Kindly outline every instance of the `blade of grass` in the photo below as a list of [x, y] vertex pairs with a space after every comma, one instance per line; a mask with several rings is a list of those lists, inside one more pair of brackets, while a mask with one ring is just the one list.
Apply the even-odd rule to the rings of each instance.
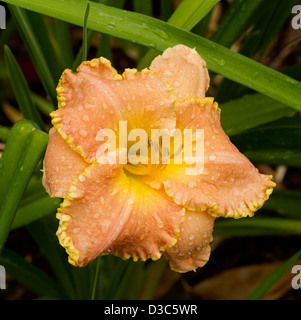
[[247, 300], [257, 300], [261, 298], [285, 273], [289, 271], [294, 263], [298, 260], [301, 255], [301, 250], [297, 252], [285, 262], [270, 275], [247, 297]]
[[16, 215], [11, 228], [12, 230], [15, 229], [26, 226], [33, 222], [38, 220], [50, 214], [55, 214], [59, 205], [61, 201], [59, 198], [51, 198], [47, 195], [46, 195], [36, 200], [26, 204], [20, 204], [20, 205], [16, 213]]
[[179, 5], [168, 21], [169, 24], [175, 26], [180, 27], [185, 30], [190, 30], [201, 20], [206, 16], [208, 12], [212, 10], [212, 8], [221, 0], [209, 0], [205, 1], [193, 0], [183, 0]]
[[[143, 286], [145, 278], [145, 272], [146, 268], [145, 263], [141, 261], [136, 261], [138, 262], [133, 262], [129, 264], [119, 284], [114, 293], [114, 300], [132, 300], [139, 299], [139, 294]], [[130, 286], [131, 290], [128, 290]]]
[[[179, 5], [167, 22], [169, 24], [173, 26], [181, 28], [188, 31], [190, 30], [210, 12], [219, 0], [210, 0], [206, 1], [192, 0], [183, 0]], [[151, 62], [159, 53], [157, 50], [150, 49], [141, 60], [138, 66], [138, 70], [149, 66]]]
[[0, 125], [0, 141], [6, 142], [9, 136], [11, 129], [7, 127], [3, 126]]
[[5, 248], [0, 256], [0, 264], [4, 266], [8, 274], [34, 292], [40, 295], [51, 296], [55, 298], [63, 299], [67, 298], [62, 294], [62, 291], [60, 287], [54, 280], [49, 277], [38, 268], [26, 261], [20, 256], [14, 252]]
[[289, 190], [281, 190], [276, 189], [273, 192], [269, 200], [264, 205], [263, 210], [276, 211], [279, 215], [290, 218], [295, 219], [301, 219], [301, 192]]
[[55, 19], [54, 22], [54, 31], [57, 43], [58, 43], [59, 53], [61, 56], [62, 62], [64, 66], [64, 68], [70, 68], [74, 59], [69, 27], [69, 24], [61, 20]]
[[87, 53], [88, 49], [87, 38], [87, 26], [89, 14], [90, 7], [90, 3], [89, 0], [87, 0], [86, 8], [84, 17], [83, 32], [83, 50], [82, 61], [88, 60], [87, 59]]
[[52, 31], [50, 27], [50, 23], [46, 23], [45, 17], [32, 11], [26, 10], [24, 13], [28, 18], [32, 31], [47, 64], [53, 80], [55, 83], [59, 78], [63, 69], [63, 64], [59, 57], [57, 47], [56, 48], [57, 41], [54, 37]]
[[[72, 70], [75, 71], [76, 69], [80, 64], [83, 60], [82, 61], [84, 54], [84, 50], [86, 50], [83, 45], [84, 43], [84, 41], [82, 45], [80, 48], [72, 65]], [[93, 38], [95, 34], [95, 31], [91, 30], [88, 30], [87, 35], [86, 41], [87, 51], [89, 47], [90, 48]]]
[[[297, 110], [301, 110], [301, 83], [291, 78], [261, 64], [255, 61], [208, 40], [170, 25], [157, 19], [136, 13], [118, 9], [92, 2], [90, 5], [90, 12], [88, 26], [90, 29], [110, 34], [111, 35], [142, 44], [155, 49], [161, 51], [180, 43], [184, 44], [190, 47], [195, 47], [206, 61], [207, 65], [210, 70], [268, 96], [289, 106]], [[16, 4], [26, 8], [72, 23], [82, 26], [82, 14], [84, 7], [82, 2], [71, 2], [71, 0], [67, 0], [63, 2], [56, 0], [46, 0], [42, 2], [37, 0], [6, 0], [6, 2]]]
[[23, 193], [28, 183], [33, 172], [41, 158], [46, 148], [48, 141], [48, 135], [38, 130], [32, 123], [24, 119], [17, 122], [13, 127], [7, 142], [6, 147], [0, 160], [0, 179], [1, 183], [0, 198], [0, 252], [2, 250], [16, 213], [17, 208]]
[[51, 99], [52, 103], [55, 105], [57, 104], [56, 95], [56, 81], [54, 80], [46, 59], [42, 51], [39, 43], [36, 37], [29, 20], [26, 14], [25, 10], [13, 5], [8, 5], [10, 11], [21, 35], [29, 53], [39, 76], [47, 94]]
[[220, 44], [226, 47], [230, 47], [254, 22], [254, 18], [258, 13], [258, 9], [263, 1], [264, 0], [246, 0], [242, 1], [233, 1], [229, 7], [219, 27], [216, 32], [212, 35], [211, 40]]
[[[239, 52], [245, 56], [252, 57], [257, 53], [260, 53], [263, 57], [264, 49], [268, 47], [290, 14], [290, 9], [297, 0], [290, 0], [286, 2], [279, 0], [271, 2], [267, 1], [262, 2], [262, 4], [259, 8], [257, 20], [253, 28], [246, 38]], [[246, 93], [248, 89], [232, 82], [227, 79], [224, 79], [215, 92], [215, 97], [220, 101], [225, 101], [241, 96]], [[281, 12], [281, 19], [279, 16], [279, 12]]]
[[111, 42], [111, 36], [104, 34], [99, 34], [99, 41], [97, 49], [97, 57], [104, 57], [111, 61], [112, 61]]
[[[133, 7], [135, 12], [143, 14], [148, 16], [152, 16], [153, 15], [152, 0], [143, 0], [145, 1], [137, 0], [133, 0]], [[147, 48], [143, 46], [139, 45], [141, 46], [137, 46], [138, 52], [138, 60], [146, 54], [147, 50]]]
[[152, 0], [143, 0], [145, 1], [137, 0], [133, 0], [133, 7], [135, 12], [141, 13], [145, 15], [152, 16], [153, 14], [152, 4]]
[[215, 224], [214, 231], [214, 236], [238, 236], [275, 234], [273, 235], [286, 234], [291, 234], [301, 235], [301, 221], [298, 219], [290, 219], [271, 217], [259, 217], [257, 216], [250, 219], [241, 219], [237, 220], [225, 219], [218, 219]]
[[95, 300], [95, 296], [96, 292], [99, 275], [100, 266], [101, 262], [101, 257], [98, 257], [97, 259], [95, 273], [93, 283], [92, 293], [91, 296], [91, 300]]
[[[111, 42], [112, 37], [109, 35], [103, 33], [99, 33], [99, 40], [97, 50], [97, 57], [101, 57], [102, 56], [106, 58], [111, 61], [112, 61], [112, 57]], [[121, 9], [123, 8], [125, 4], [125, 0], [117, 0], [113, 1], [107, 0], [98, 1], [98, 2], [115, 7]]]
[[154, 298], [154, 294], [162, 275], [168, 264], [167, 260], [163, 257], [158, 261], [152, 261], [149, 267], [148, 265], [148, 269], [146, 273], [146, 276], [143, 282], [144, 283], [144, 287], [139, 298], [139, 299], [144, 300], [149, 300]]
[[212, 9], [212, 10], [208, 12], [206, 16], [195, 26], [192, 30], [193, 33], [205, 38], [207, 37], [208, 29], [212, 15], [214, 9]]
[[244, 133], [231, 137], [232, 142], [252, 161], [262, 163], [273, 164], [277, 165], [281, 164], [300, 167], [301, 165], [301, 143], [300, 139], [301, 133], [301, 121], [299, 117], [294, 117], [292, 118], [287, 118], [283, 124], [275, 122], [259, 128], [250, 130]]
[[160, 0], [160, 6], [161, 20], [166, 21], [169, 19], [172, 13], [172, 1], [170, 0]]
[[224, 103], [220, 105], [221, 111], [221, 122], [225, 132], [229, 135], [235, 135], [252, 128], [281, 118], [288, 115], [293, 114], [295, 110], [281, 103], [261, 94], [252, 94]]
[[45, 130], [45, 126], [40, 115], [37, 110], [33, 103], [31, 96], [30, 90], [23, 74], [17, 62], [8, 46], [4, 46], [4, 51], [5, 61], [8, 68], [9, 76], [12, 87], [17, 101], [21, 112], [24, 117], [35, 122], [40, 128]]
[[124, 260], [120, 260], [118, 263], [118, 264], [112, 275], [111, 281], [106, 293], [104, 299], [115, 299], [115, 295], [114, 294], [117, 289], [120, 282], [123, 276], [123, 275], [126, 271], [126, 270], [129, 266], [133, 262], [129, 260], [123, 261]]
[[31, 93], [32, 99], [36, 105], [39, 110], [46, 115], [48, 115], [53, 111], [55, 110], [54, 105], [51, 103], [46, 99], [45, 99], [39, 95], [35, 94], [36, 93]]
[[57, 228], [57, 222], [54, 216], [50, 216], [39, 220], [31, 224], [27, 228], [31, 235], [38, 246], [40, 251], [47, 260], [55, 275], [61, 285], [65, 289], [61, 291], [63, 291], [68, 298], [73, 299], [77, 298], [73, 281], [72, 276], [71, 270], [72, 266], [67, 262], [66, 256], [63, 248], [59, 244], [55, 233]]

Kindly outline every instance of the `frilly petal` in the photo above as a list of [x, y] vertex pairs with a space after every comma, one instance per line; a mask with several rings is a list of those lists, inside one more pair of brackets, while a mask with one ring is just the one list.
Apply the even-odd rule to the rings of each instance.
[[47, 192], [53, 197], [65, 197], [70, 187], [72, 182], [76, 176], [83, 172], [88, 165], [81, 156], [72, 150], [62, 138], [54, 127], [49, 131], [49, 141], [45, 155], [44, 161], [43, 176], [42, 182]]
[[169, 48], [163, 52], [163, 54], [154, 59], [150, 67], [150, 69], [154, 71], [169, 83], [174, 88], [177, 99], [183, 100], [193, 96], [197, 96], [201, 98], [205, 97], [205, 93], [209, 86], [209, 77], [205, 62], [195, 50], [183, 45], [176, 45], [175, 47]]
[[51, 113], [53, 124], [72, 149], [79, 153], [90, 163], [96, 160], [97, 149], [105, 142], [96, 139], [99, 129], [112, 129], [118, 136], [119, 126], [119, 121], [127, 121], [129, 130], [138, 127], [150, 131], [151, 124], [154, 128], [165, 128], [170, 129], [175, 127], [175, 113], [174, 108], [175, 98], [170, 87], [157, 75], [147, 69], [140, 72], [134, 69], [128, 69], [122, 76], [117, 74], [116, 70], [112, 68], [108, 60], [101, 58], [84, 62], [77, 68], [77, 75], [67, 68], [64, 72], [57, 88], [59, 109]]
[[220, 111], [212, 98], [207, 98], [202, 100], [197, 98], [193, 98], [181, 103], [176, 106], [177, 118], [177, 127], [182, 129], [204, 129], [204, 166], [203, 171], [195, 175], [188, 175], [186, 169], [195, 166], [186, 164], [183, 160], [183, 164], [172, 164], [168, 165], [162, 170], [157, 170], [152, 176], [145, 179], [149, 185], [159, 187], [163, 184], [166, 192], [177, 204], [182, 205], [186, 208], [193, 211], [203, 211], [207, 210], [212, 216], [217, 217], [219, 216], [237, 218], [251, 216], [260, 208], [269, 197], [275, 185], [271, 176], [260, 174], [251, 162], [237, 150], [223, 130], [220, 123]]
[[198, 212], [186, 211], [185, 216], [185, 220], [180, 228], [180, 236], [175, 246], [166, 250], [164, 254], [169, 261], [170, 266], [172, 270], [183, 273], [196, 270], [196, 269], [205, 265], [209, 258], [211, 252], [210, 243], [212, 240], [212, 233], [215, 219], [210, 215], [205, 212]]
[[95, 163], [88, 167], [74, 182], [70, 188], [67, 196], [58, 211], [57, 216], [60, 222], [57, 234], [60, 242], [69, 255], [69, 262], [74, 265], [83, 266], [100, 255], [111, 253], [118, 255], [126, 259], [132, 256], [134, 260], [150, 258], [154, 260], [160, 258], [162, 252], [176, 243], [180, 225], [183, 220], [183, 208], [168, 199], [165, 194], [150, 188], [138, 179], [126, 175], [121, 164], [101, 165]]

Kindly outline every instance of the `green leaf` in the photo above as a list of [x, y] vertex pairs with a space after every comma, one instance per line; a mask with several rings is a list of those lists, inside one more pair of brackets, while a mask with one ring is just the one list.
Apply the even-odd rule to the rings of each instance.
[[[118, 9], [92, 2], [90, 3], [90, 14], [88, 24], [90, 29], [106, 33], [162, 51], [177, 44], [181, 43], [191, 47], [195, 47], [206, 61], [209, 69], [243, 85], [264, 94], [297, 110], [301, 110], [301, 83], [293, 79], [259, 63], [201, 37], [172, 26], [166, 23], [154, 18], [123, 10]], [[46, 0], [42, 2], [38, 0], [7, 0], [6, 2], [11, 3], [75, 24], [83, 26], [82, 13], [84, 10], [84, 2], [75, 2], [68, 0], [62, 2], [57, 0]]]
[[[281, 0], [276, 0], [274, 1], [262, 1], [257, 13], [257, 17], [254, 21], [255, 24], [252, 30], [248, 34], [241, 47], [239, 52], [245, 56], [252, 57], [257, 53], [263, 55], [264, 51], [270, 44], [284, 23], [290, 15], [290, 11], [296, 1], [296, 0], [283, 1]], [[224, 79], [215, 92], [216, 99], [220, 101], [227, 101], [231, 99], [239, 97], [249, 91], [248, 89], [232, 82], [227, 79]]]
[[73, 56], [73, 52], [69, 28], [70, 26], [69, 24], [61, 20], [55, 19], [54, 24], [54, 31], [59, 50], [59, 53], [61, 57], [64, 67], [65, 68], [71, 68], [74, 57]]
[[29, 225], [28, 229], [31, 235], [37, 244], [41, 252], [48, 262], [60, 284], [64, 288], [63, 292], [68, 298], [73, 299], [77, 298], [76, 293], [75, 287], [72, 276], [72, 268], [74, 267], [69, 264], [64, 249], [60, 246], [57, 238], [55, 233], [57, 228], [57, 221], [54, 216], [50, 216], [39, 220]]
[[247, 130], [281, 118], [295, 112], [295, 110], [279, 102], [261, 94], [249, 94], [251, 95], [246, 95], [241, 98], [224, 103], [219, 106], [221, 109], [221, 122], [225, 132], [229, 135], [235, 135]]
[[261, 298], [283, 275], [290, 270], [293, 264], [298, 260], [301, 255], [301, 250], [297, 252], [285, 262], [278, 268], [259, 285], [247, 298], [247, 300], [256, 300]]
[[301, 221], [297, 219], [289, 219], [273, 217], [259, 216], [258, 213], [255, 217], [235, 220], [231, 219], [217, 219], [215, 223], [214, 232], [214, 236], [246, 236], [269, 235], [276, 235], [291, 234], [301, 235]]
[[50, 72], [55, 83], [57, 82], [62, 72], [63, 64], [59, 57], [57, 45], [57, 40], [54, 36], [51, 27], [50, 23], [47, 23], [45, 19], [46, 17], [36, 13], [32, 11], [25, 11], [24, 13], [28, 18], [30, 25], [40, 49], [47, 64]]
[[166, 21], [169, 19], [172, 13], [172, 0], [160, 0], [160, 4], [161, 20]]
[[48, 142], [48, 135], [38, 130], [30, 121], [23, 119], [16, 123], [13, 127], [7, 142], [6, 147], [0, 160], [0, 179], [1, 183], [0, 196], [0, 252], [1, 252], [15, 216], [20, 200], [33, 172], [44, 153]]
[[3, 126], [0, 125], [0, 141], [6, 142], [7, 138], [8, 139], [10, 132], [11, 129], [7, 127]]
[[[88, 30], [86, 40], [86, 44], [84, 47], [84, 41], [78, 52], [74, 61], [72, 65], [72, 70], [75, 71], [82, 61], [84, 53], [84, 51], [89, 49], [91, 45], [93, 38], [95, 34], [95, 31], [91, 30]], [[86, 49], [85, 47], [86, 45]]]
[[12, 5], [8, 5], [10, 11], [12, 15], [25, 44], [33, 62], [39, 76], [44, 87], [46, 92], [51, 99], [53, 104], [55, 105], [57, 104], [56, 93], [56, 81], [53, 77], [53, 75], [41, 48], [38, 40], [29, 19], [24, 10], [18, 7]]
[[42, 187], [41, 179], [37, 179], [35, 183], [31, 185], [29, 184], [27, 188], [24, 193], [24, 195], [21, 200], [12, 225], [11, 229], [19, 228], [27, 225], [39, 219], [52, 213], [55, 214], [60, 203], [62, 199], [58, 198], [51, 198], [46, 192], [43, 186]]
[[205, 1], [193, 0], [183, 0], [179, 5], [168, 21], [169, 24], [175, 26], [180, 27], [185, 30], [190, 30], [201, 20], [206, 16], [208, 12], [212, 10], [212, 8], [221, 0], [209, 0]]
[[31, 94], [31, 95], [34, 102], [39, 110], [46, 115], [49, 116], [50, 113], [55, 110], [54, 105], [47, 100], [42, 97], [41, 96], [34, 93]]
[[8, 274], [34, 292], [40, 295], [48, 296], [52, 296], [56, 298], [64, 299], [65, 297], [62, 293], [62, 291], [59, 286], [54, 280], [49, 277], [38, 268], [23, 259], [23, 258], [12, 251], [5, 248], [0, 256], [0, 264], [4, 266]]
[[139, 297], [139, 299], [145, 300], [149, 300], [154, 298], [154, 294], [162, 275], [168, 264], [167, 260], [163, 257], [160, 260], [151, 262], [147, 269], [147, 272], [145, 272], [145, 277], [143, 282], [144, 284], [143, 289]]
[[301, 134], [301, 120], [298, 116], [294, 118], [287, 118], [283, 124], [275, 122], [267, 126], [247, 131], [247, 132], [231, 137], [232, 142], [237, 146], [239, 150], [245, 154], [249, 159], [255, 162], [278, 165], [281, 164], [300, 167], [301, 165], [301, 142], [300, 138]]
[[[169, 24], [183, 29], [188, 31], [192, 29], [199, 22], [210, 12], [219, 0], [209, 0], [205, 1], [193, 0], [183, 0], [179, 5], [167, 22]], [[141, 60], [138, 66], [138, 70], [149, 66], [152, 60], [160, 53], [156, 50], [149, 50], [146, 54]]]
[[99, 40], [97, 53], [97, 57], [101, 57], [101, 56], [111, 61], [112, 61], [111, 42], [111, 36], [110, 36], [106, 34], [99, 34]]
[[229, 47], [254, 23], [254, 19], [258, 13], [258, 9], [263, 1], [264, 0], [246, 0], [242, 1], [233, 1], [226, 12], [225, 16], [223, 18], [221, 23], [216, 31], [211, 38], [211, 40], [220, 44], [224, 46]]
[[83, 32], [83, 52], [82, 61], [88, 60], [87, 59], [88, 44], [87, 41], [87, 25], [89, 16], [90, 4], [89, 0], [87, 0], [85, 13], [84, 17]]
[[33, 103], [30, 90], [21, 69], [20, 68], [11, 51], [8, 46], [4, 46], [4, 51], [5, 61], [8, 68], [10, 81], [17, 101], [21, 112], [24, 117], [35, 122], [40, 128], [45, 130], [45, 127], [41, 117]]
[[263, 209], [265, 210], [276, 211], [279, 215], [290, 218], [295, 219], [301, 219], [301, 192], [289, 190], [281, 190], [275, 189], [272, 194], [269, 200], [264, 204]]
[[143, 0], [145, 1], [137, 0], [133, 0], [133, 5], [135, 13], [136, 12], [141, 13], [145, 15], [151, 16], [153, 15], [152, 4], [152, 0]]
[[123, 261], [124, 260], [120, 260], [112, 275], [107, 291], [105, 294], [104, 300], [105, 299], [115, 299], [115, 291], [117, 291], [117, 289], [123, 277], [123, 275], [126, 271], [128, 267], [129, 268], [133, 262], [129, 260]]

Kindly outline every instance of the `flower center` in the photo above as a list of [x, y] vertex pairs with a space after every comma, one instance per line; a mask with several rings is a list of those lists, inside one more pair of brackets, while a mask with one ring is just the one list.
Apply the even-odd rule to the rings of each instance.
[[138, 175], [149, 175], [153, 172], [159, 168], [162, 168], [168, 164], [174, 161], [176, 155], [180, 154], [182, 150], [182, 143], [177, 145], [174, 138], [169, 136], [168, 141], [163, 139], [165, 138], [160, 135], [159, 139], [153, 140], [148, 136], [147, 141], [142, 141], [141, 144], [145, 148], [132, 148], [136, 145], [133, 143], [128, 144], [128, 159], [127, 163], [124, 167], [125, 170], [133, 174]]

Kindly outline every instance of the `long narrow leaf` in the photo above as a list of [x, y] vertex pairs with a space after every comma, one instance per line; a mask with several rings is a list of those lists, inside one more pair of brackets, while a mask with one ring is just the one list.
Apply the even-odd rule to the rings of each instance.
[[9, 77], [11, 82], [14, 93], [20, 109], [24, 117], [35, 122], [41, 129], [45, 129], [45, 127], [41, 117], [33, 103], [31, 95], [30, 90], [23, 74], [17, 62], [8, 46], [4, 46], [4, 51], [5, 61], [8, 68], [9, 73]]
[[20, 205], [16, 213], [16, 215], [12, 225], [11, 229], [15, 229], [26, 226], [33, 222], [38, 220], [50, 214], [55, 214], [59, 205], [61, 200], [57, 198], [51, 198], [47, 195], [24, 205]]
[[48, 65], [46, 58], [45, 58], [42, 50], [33, 30], [29, 20], [24, 10], [18, 7], [11, 5], [8, 6], [16, 24], [25, 44], [34, 64], [38, 74], [44, 87], [46, 92], [51, 99], [54, 105], [56, 105], [56, 93], [55, 89], [56, 85], [56, 82]]
[[87, 38], [87, 25], [89, 16], [90, 4], [89, 0], [87, 0], [86, 8], [84, 17], [83, 30], [83, 54], [82, 59], [83, 61], [87, 60], [87, 53], [88, 49]]
[[41, 158], [46, 148], [48, 141], [48, 135], [40, 131], [30, 122], [24, 119], [16, 123], [11, 131], [6, 147], [0, 160], [0, 179], [1, 183], [0, 196], [0, 252], [1, 252], [14, 219], [17, 208], [23, 193], [33, 172]]
[[6, 142], [5, 141], [7, 140], [10, 133], [10, 131], [11, 129], [7, 127], [3, 126], [0, 125], [0, 141]]
[[220, 44], [224, 46], [229, 47], [241, 36], [254, 21], [254, 17], [257, 13], [257, 9], [261, 6], [260, 5], [264, 0], [247, 0], [243, 1], [233, 1], [226, 13], [219, 27], [216, 31], [211, 38], [211, 40]]
[[191, 30], [200, 20], [206, 16], [208, 12], [212, 10], [212, 8], [221, 0], [208, 0], [204, 1], [194, 0], [183, 0], [179, 5], [177, 9], [167, 22], [171, 25], [180, 27], [186, 30]]
[[[251, 58], [257, 53], [263, 55], [265, 48], [267, 48], [275, 37], [285, 21], [289, 17], [291, 9], [296, 0], [290, 0], [286, 1], [278, 0], [273, 1], [262, 1], [258, 11], [257, 20], [255, 20], [255, 25], [246, 38], [239, 52], [244, 55]], [[246, 93], [248, 89], [232, 82], [228, 79], [224, 79], [215, 92], [215, 97], [220, 101], [226, 101], [241, 96]]]
[[[173, 14], [168, 20], [167, 23], [173, 26], [181, 28], [184, 30], [189, 31], [210, 12], [219, 0], [209, 0], [205, 1], [193, 0], [183, 0]], [[137, 69], [141, 69], [148, 66], [151, 62], [157, 55], [158, 55], [159, 51], [150, 49], [146, 54], [141, 60]]]
[[54, 31], [57, 43], [58, 43], [59, 51], [63, 64], [65, 68], [69, 68], [72, 66], [73, 58], [74, 60], [73, 53], [71, 39], [70, 35], [69, 24], [61, 20], [55, 19], [54, 24]]
[[295, 219], [301, 219], [301, 192], [297, 191], [287, 190], [281, 190], [275, 189], [269, 200], [265, 204], [263, 208], [265, 210], [276, 211], [279, 215], [290, 218]]
[[214, 235], [219, 236], [228, 236], [265, 235], [271, 234], [275, 235], [288, 234], [292, 234], [301, 235], [301, 221], [297, 219], [290, 219], [270, 217], [259, 217], [257, 216], [250, 219], [238, 219], [240, 220], [225, 219], [217, 220], [215, 224], [214, 231]]
[[247, 300], [256, 300], [261, 298], [287, 271], [289, 271], [293, 264], [298, 260], [301, 255], [301, 250], [297, 252], [285, 262], [278, 268], [259, 285], [247, 298]]
[[38, 268], [23, 259], [23, 258], [12, 251], [5, 248], [0, 256], [0, 264], [4, 266], [6, 270], [6, 272], [21, 283], [25, 285], [27, 288], [40, 295], [50, 296], [61, 299], [65, 298], [61, 291], [62, 291], [59, 286], [54, 280], [50, 278]]
[[[125, 39], [136, 42], [161, 51], [180, 43], [193, 47], [201, 54], [206, 61], [209, 69], [239, 83], [284, 103], [298, 110], [301, 110], [301, 83], [259, 63], [201, 37], [172, 26], [157, 19], [91, 2], [90, 7], [90, 15], [88, 25], [90, 29], [110, 34]], [[6, 0], [6, 2], [11, 3], [75, 24], [83, 26], [82, 13], [85, 10], [83, 2], [48, 0], [42, 2], [38, 0]]]
[[24, 13], [28, 18], [31, 28], [34, 34], [34, 38], [35, 38], [37, 42], [50, 71], [54, 82], [57, 82], [57, 80], [60, 76], [63, 69], [63, 62], [59, 59], [56, 41], [51, 31], [50, 24], [46, 22], [45, 17], [32, 11], [25, 11]]
[[278, 165], [283, 164], [300, 167], [301, 165], [301, 143], [300, 139], [301, 133], [301, 121], [299, 117], [294, 118], [288, 118], [283, 125], [277, 123], [268, 125], [265, 127], [257, 128], [235, 136], [231, 138], [233, 142], [247, 157], [255, 162], [259, 162]]
[[55, 234], [57, 227], [56, 220], [54, 224], [55, 218], [50, 216], [39, 220], [29, 225], [28, 229], [31, 235], [37, 244], [44, 257], [46, 258], [60, 284], [61, 284], [68, 298], [73, 299], [77, 298], [73, 281], [72, 276], [71, 268], [73, 268], [67, 261], [66, 256], [64, 250], [60, 245]]
[[281, 118], [288, 115], [293, 114], [295, 110], [281, 103], [261, 94], [249, 94], [251, 95], [246, 95], [241, 98], [229, 101], [220, 105], [221, 111], [221, 122], [225, 132], [229, 135], [235, 135], [247, 130]]

